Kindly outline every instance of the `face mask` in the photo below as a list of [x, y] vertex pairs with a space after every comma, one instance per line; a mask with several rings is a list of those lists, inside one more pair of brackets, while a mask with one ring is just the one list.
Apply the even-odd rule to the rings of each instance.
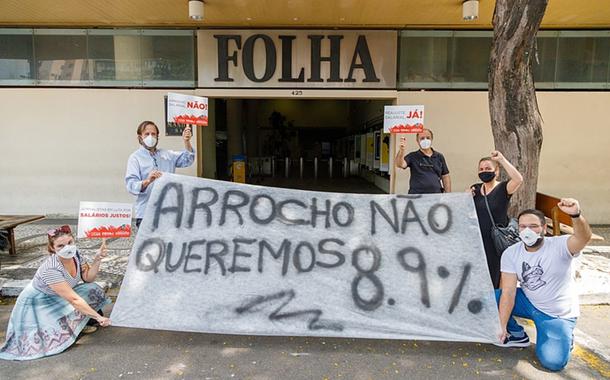
[[482, 181], [487, 183], [488, 182], [492, 181], [496, 177], [496, 173], [495, 172], [483, 171], [485, 172], [480, 172], [478, 175], [481, 180]]
[[432, 143], [433, 142], [429, 139], [423, 138], [425, 139], [420, 140], [419, 144], [422, 149], [427, 149], [431, 147]]
[[534, 247], [538, 245], [539, 245], [541, 241], [542, 243], [543, 237], [535, 232], [529, 228], [526, 228], [520, 232], [519, 235], [524, 244], [529, 247]]
[[75, 245], [66, 245], [60, 250], [56, 252], [57, 255], [62, 258], [67, 259], [73, 258], [76, 254], [77, 253], [77, 249]]
[[156, 144], [157, 143], [157, 139], [153, 136], [152, 135], [148, 135], [142, 140], [145, 146], [149, 148], [153, 148]]

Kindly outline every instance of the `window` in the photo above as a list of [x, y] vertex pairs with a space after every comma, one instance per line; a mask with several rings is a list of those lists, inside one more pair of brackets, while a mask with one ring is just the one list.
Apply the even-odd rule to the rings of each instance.
[[471, 32], [455, 32], [453, 55], [452, 75], [451, 79], [455, 87], [466, 88], [487, 88], [489, 60], [491, 50], [492, 38], [491, 32], [485, 31], [473, 31]]
[[532, 62], [535, 84], [537, 88], [553, 88], [555, 80], [556, 56], [557, 54], [558, 32], [548, 31], [539, 31], [536, 42], [537, 45], [536, 56], [533, 57]]
[[[489, 60], [493, 35], [493, 31], [402, 31], [400, 35], [399, 88], [410, 88], [487, 89]], [[536, 88], [541, 89], [610, 89], [610, 31], [539, 31], [536, 42], [537, 50], [532, 59], [532, 66]]]
[[400, 35], [399, 87], [404, 88], [468, 88], [487, 89], [489, 58], [491, 49], [492, 31], [402, 31]]
[[556, 76], [557, 87], [566, 88], [602, 88], [607, 87], [610, 56], [610, 34], [606, 32], [572, 31], [561, 31], [559, 35]]
[[33, 59], [33, 29], [0, 29], [0, 84], [11, 85], [30, 85], [34, 84], [35, 74], [35, 67]]
[[87, 56], [87, 34], [85, 29], [34, 29], [34, 41], [38, 83], [45, 85], [89, 85], [89, 66]]
[[123, 85], [142, 86], [141, 56], [140, 47], [140, 38], [141, 32], [138, 30], [90, 30], [88, 40], [88, 56], [91, 64], [92, 84], [96, 86], [119, 86]]
[[195, 60], [194, 53], [194, 35], [193, 31], [171, 30], [144, 30], [141, 41], [143, 86], [157, 87], [166, 86], [184, 86], [195, 87], [194, 64]]
[[400, 59], [401, 65], [400, 82], [404, 83], [406, 87], [445, 87], [450, 80], [450, 56], [452, 49], [452, 38], [453, 32], [449, 31], [436, 31], [432, 33], [428, 32], [414, 31], [406, 31], [400, 35]]
[[101, 87], [105, 86], [150, 87], [195, 87], [195, 39], [193, 30], [94, 29], [46, 29], [6, 28], [0, 30], [0, 86], [31, 85]]

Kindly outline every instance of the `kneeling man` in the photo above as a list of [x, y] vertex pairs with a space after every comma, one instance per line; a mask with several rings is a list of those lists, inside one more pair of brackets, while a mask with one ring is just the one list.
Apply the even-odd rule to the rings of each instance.
[[[530, 209], [522, 211], [518, 218], [521, 242], [506, 249], [501, 257], [501, 289], [495, 291], [499, 306], [500, 323], [504, 331], [500, 339], [501, 346], [510, 347], [525, 347], [529, 345], [529, 339], [522, 326], [518, 324], [512, 316], [516, 316], [533, 320], [537, 331], [536, 354], [543, 367], [553, 371], [559, 371], [567, 365], [573, 342], [573, 332], [579, 312], [579, 304], [574, 282], [574, 260], [590, 239], [592, 234], [588, 224], [581, 214], [580, 206], [578, 200], [566, 198], [557, 203], [560, 209], [572, 217], [574, 234], [554, 237], [545, 237], [547, 228], [544, 214], [537, 210]], [[522, 287], [517, 288], [518, 281]]]

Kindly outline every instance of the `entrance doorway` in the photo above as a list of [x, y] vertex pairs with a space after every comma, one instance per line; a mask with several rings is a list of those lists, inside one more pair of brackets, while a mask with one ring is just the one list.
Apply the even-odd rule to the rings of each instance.
[[384, 136], [382, 130], [384, 105], [392, 105], [393, 100], [331, 99], [271, 99], [262, 98], [252, 99], [214, 98], [210, 103], [211, 111], [214, 115], [216, 157], [216, 177], [222, 180], [233, 180], [233, 161], [245, 160], [245, 182], [251, 184], [319, 191], [363, 193], [389, 193], [389, 136]]

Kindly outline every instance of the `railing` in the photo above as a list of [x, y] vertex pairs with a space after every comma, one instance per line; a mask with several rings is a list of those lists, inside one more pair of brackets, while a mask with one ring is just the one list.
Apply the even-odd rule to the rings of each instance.
[[293, 176], [300, 178], [336, 178], [337, 174], [344, 178], [359, 175], [359, 165], [346, 157], [340, 159], [336, 159], [332, 157], [326, 158], [315, 157], [312, 159], [307, 159], [303, 157], [296, 159], [292, 159], [288, 157], [252, 157], [247, 159], [248, 163], [248, 176], [269, 177], [279, 177], [290, 178]]

